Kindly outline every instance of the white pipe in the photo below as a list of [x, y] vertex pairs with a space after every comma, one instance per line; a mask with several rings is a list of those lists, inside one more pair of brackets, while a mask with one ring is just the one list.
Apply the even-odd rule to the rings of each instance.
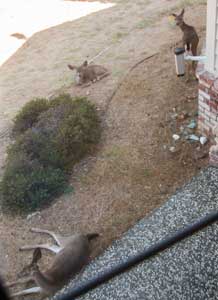
[[185, 57], [185, 60], [198, 61], [203, 61], [207, 59], [207, 57], [205, 56], [197, 56], [185, 55], [184, 59]]

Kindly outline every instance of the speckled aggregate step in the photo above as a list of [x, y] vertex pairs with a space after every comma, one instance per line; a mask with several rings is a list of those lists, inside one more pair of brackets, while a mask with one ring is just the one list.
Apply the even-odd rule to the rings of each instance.
[[[218, 299], [218, 223], [215, 223], [192, 236], [178, 243], [170, 248], [113, 279], [78, 299], [87, 300], [127, 300], [131, 299], [138, 300], [146, 299], [157, 300], [209, 300]], [[100, 272], [120, 262], [150, 246], [161, 239], [213, 211], [218, 209], [218, 169], [210, 167], [203, 171], [188, 184], [182, 188], [174, 195], [160, 208], [156, 210], [149, 216], [143, 219], [131, 229], [119, 240], [115, 242], [105, 253], [90, 264], [80, 278], [80, 282], [84, 282], [96, 275]], [[73, 281], [69, 284], [72, 287], [77, 284]], [[64, 288], [65, 294], [69, 288]]]

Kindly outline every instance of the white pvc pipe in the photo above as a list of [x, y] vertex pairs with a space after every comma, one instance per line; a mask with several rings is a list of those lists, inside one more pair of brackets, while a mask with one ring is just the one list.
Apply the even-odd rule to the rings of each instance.
[[203, 61], [207, 59], [207, 57], [205, 56], [197, 56], [185, 55], [184, 59], [185, 57], [185, 60], [198, 61]]

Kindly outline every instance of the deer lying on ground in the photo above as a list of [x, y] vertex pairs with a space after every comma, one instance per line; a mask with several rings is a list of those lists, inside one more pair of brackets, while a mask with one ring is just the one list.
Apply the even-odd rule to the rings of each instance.
[[[33, 281], [38, 285], [35, 287], [23, 290], [12, 295], [11, 297], [40, 293], [42, 296], [46, 296], [53, 295], [59, 290], [74, 276], [89, 262], [90, 248], [90, 241], [94, 239], [99, 236], [97, 233], [88, 234], [84, 235], [80, 234], [77, 234], [67, 237], [62, 236], [50, 231], [34, 228], [30, 231], [40, 233], [44, 233], [49, 235], [56, 241], [57, 245], [41, 244], [32, 245], [24, 246], [20, 248], [21, 251], [28, 250], [35, 250], [34, 252], [32, 264], [33, 270], [33, 274], [27, 278], [16, 281], [9, 285], [8, 287]], [[37, 263], [41, 256], [41, 249], [45, 249], [50, 251], [56, 254], [56, 255], [51, 266], [47, 271], [43, 272], [40, 271]]]
[[[186, 50], [188, 52], [192, 52], [190, 53], [194, 56], [197, 56], [197, 49], [199, 41], [199, 38], [197, 33], [194, 27], [189, 25], [184, 22], [184, 18], [183, 20], [185, 10], [183, 8], [181, 12], [179, 15], [173, 14], [172, 14], [175, 18], [176, 25], [179, 26], [183, 33], [182, 42], [183, 46]], [[192, 65], [192, 69], [195, 75], [196, 64], [193, 60]], [[189, 72], [190, 74], [190, 69]]]
[[68, 65], [68, 68], [72, 70], [76, 70], [76, 81], [77, 85], [83, 85], [87, 86], [90, 85], [90, 84], [102, 79], [110, 74], [106, 68], [102, 66], [94, 64], [88, 64], [87, 60], [86, 62], [85, 60], [84, 63], [80, 66]]

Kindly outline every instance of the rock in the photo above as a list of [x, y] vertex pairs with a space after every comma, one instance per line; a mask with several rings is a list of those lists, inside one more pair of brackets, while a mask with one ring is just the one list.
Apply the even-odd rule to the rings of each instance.
[[185, 97], [188, 98], [186, 99], [193, 100], [197, 98], [197, 95], [189, 95]]
[[177, 152], [176, 151], [176, 147], [173, 146], [169, 148], [169, 151], [173, 153]]
[[175, 120], [178, 116], [178, 114], [177, 113], [173, 113], [172, 115], [171, 113], [171, 119]]
[[202, 145], [206, 144], [208, 140], [207, 137], [203, 136], [200, 137], [200, 142]]
[[197, 125], [196, 121], [195, 120], [191, 120], [191, 122], [186, 126], [190, 129], [195, 129]]
[[172, 136], [175, 141], [179, 140], [180, 138], [180, 136], [176, 134], [172, 134], [174, 135]]
[[34, 217], [36, 216], [40, 216], [38, 217], [41, 218], [40, 212], [33, 212], [35, 213], [28, 214], [26, 218], [27, 220], [28, 221]]
[[190, 135], [186, 138], [191, 141], [199, 141], [199, 137], [193, 134]]
[[178, 120], [180, 120], [181, 121], [186, 119], [187, 117], [188, 119], [188, 115], [189, 116], [187, 112], [183, 111], [185, 112], [183, 112], [179, 115], [178, 116]]

